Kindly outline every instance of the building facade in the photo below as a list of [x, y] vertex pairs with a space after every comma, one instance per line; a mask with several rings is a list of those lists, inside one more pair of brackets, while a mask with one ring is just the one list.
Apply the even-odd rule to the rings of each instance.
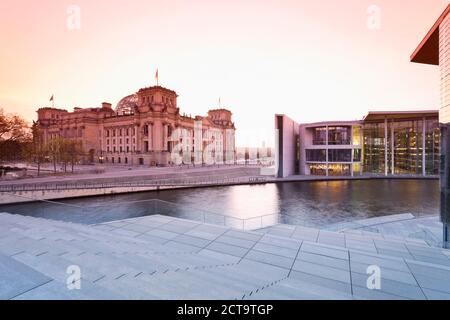
[[414, 111], [410, 112], [370, 112], [362, 121], [332, 122], [325, 122], [309, 124], [299, 124], [284, 115], [276, 115], [277, 153], [277, 176], [282, 177], [293, 175], [343, 176], [378, 175], [421, 175], [426, 176], [439, 174], [440, 148], [440, 132], [438, 120], [438, 111]]
[[75, 108], [73, 113], [63, 109], [49, 108], [38, 108], [38, 118], [37, 123], [45, 143], [57, 137], [76, 139], [82, 142], [84, 152], [83, 163], [105, 163], [131, 165], [162, 166], [181, 164], [193, 164], [234, 163], [235, 159], [235, 126], [232, 120], [232, 113], [225, 109], [216, 109], [208, 111], [208, 115], [192, 117], [181, 113], [177, 105], [177, 92], [159, 86], [155, 86], [141, 89], [136, 93], [123, 98], [113, 110], [111, 103], [103, 103], [101, 108]]
[[440, 206], [441, 220], [444, 226], [443, 235], [444, 246], [450, 248], [450, 4], [444, 11], [420, 43], [417, 48], [411, 56], [411, 62], [440, 66], [441, 81], [440, 85], [441, 99], [441, 105], [439, 113], [439, 119], [441, 134], [440, 180]]
[[321, 123], [302, 125], [299, 127], [300, 131], [300, 174], [311, 175], [338, 176], [352, 176], [361, 174], [361, 124], [358, 122], [326, 122]]

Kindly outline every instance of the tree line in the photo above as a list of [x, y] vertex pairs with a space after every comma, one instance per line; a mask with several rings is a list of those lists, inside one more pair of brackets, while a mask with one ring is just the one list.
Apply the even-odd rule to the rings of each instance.
[[0, 162], [11, 162], [24, 161], [36, 164], [38, 173], [40, 175], [42, 163], [52, 163], [55, 174], [58, 170], [60, 164], [66, 173], [69, 167], [72, 173], [74, 171], [74, 167], [84, 155], [82, 144], [80, 140], [69, 139], [61, 137], [57, 137], [45, 142], [43, 138], [42, 132], [37, 123], [35, 122], [30, 126], [22, 117], [12, 114], [6, 114], [0, 107]]

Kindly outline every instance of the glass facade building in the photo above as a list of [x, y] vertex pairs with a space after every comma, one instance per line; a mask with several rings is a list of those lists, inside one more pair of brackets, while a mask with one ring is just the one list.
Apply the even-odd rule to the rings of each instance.
[[332, 122], [319, 125], [305, 125], [300, 128], [300, 142], [303, 158], [300, 159], [300, 172], [307, 175], [328, 176], [350, 176], [361, 175], [362, 147], [362, 128], [360, 122]]
[[300, 161], [300, 174], [328, 176], [354, 176], [363, 175], [386, 176], [393, 175], [416, 176], [421, 175], [425, 176], [438, 175], [440, 162], [440, 133], [438, 117], [438, 111], [413, 111], [409, 112], [370, 112], [362, 121], [342, 122], [327, 122], [323, 123], [299, 125]]
[[363, 123], [363, 172], [368, 174], [401, 175], [439, 175], [440, 133], [437, 110], [435, 113], [431, 112], [399, 113], [370, 113], [365, 119]]

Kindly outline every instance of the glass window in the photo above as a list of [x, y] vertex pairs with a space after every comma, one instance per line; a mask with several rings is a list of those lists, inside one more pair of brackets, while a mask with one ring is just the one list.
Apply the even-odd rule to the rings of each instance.
[[423, 150], [422, 134], [423, 130], [423, 121], [402, 121], [402, 122], [393, 122], [394, 136], [394, 166], [395, 174], [422, 174]]
[[427, 120], [426, 123], [425, 151], [426, 157], [426, 175], [439, 175], [440, 153], [440, 132], [438, 120]]
[[326, 143], [326, 127], [322, 127], [320, 128], [314, 128], [313, 131], [313, 145], [325, 145]]
[[362, 128], [359, 126], [353, 126], [352, 131], [352, 144], [356, 146], [358, 146], [362, 145]]
[[384, 146], [385, 139], [385, 127], [384, 123], [368, 123], [364, 124], [363, 133], [363, 150], [364, 154], [363, 161], [363, 166], [364, 172], [377, 174], [385, 172], [385, 144]]
[[360, 176], [361, 174], [361, 164], [359, 163], [354, 163], [353, 166], [353, 175], [356, 176]]
[[311, 175], [320, 176], [326, 176], [326, 164], [313, 164], [308, 166], [309, 170], [309, 174]]
[[361, 149], [354, 149], [353, 152], [353, 161], [356, 162], [360, 162], [362, 157], [361, 156], [362, 152], [361, 154]]
[[321, 149], [319, 150], [306, 150], [306, 161], [311, 162], [326, 162], [326, 151], [325, 149]]
[[328, 144], [331, 145], [350, 145], [350, 143], [351, 127], [329, 127], [328, 130]]
[[[440, 133], [438, 119], [425, 120], [425, 136], [423, 135], [424, 125], [423, 119], [399, 121], [394, 121], [388, 119], [388, 134], [385, 138], [385, 125], [384, 121], [379, 123], [370, 123], [364, 124], [363, 133], [363, 164], [364, 172], [383, 174], [385, 173], [385, 153], [387, 150], [387, 172], [391, 174], [406, 175], [422, 175], [424, 164], [426, 174], [431, 175], [436, 175], [439, 173]], [[387, 145], [386, 151], [384, 143], [386, 139]], [[423, 163], [424, 151], [426, 163]]]
[[349, 164], [331, 164], [329, 165], [328, 166], [328, 175], [331, 176], [351, 176], [351, 165]]
[[328, 161], [331, 162], [352, 162], [352, 150], [350, 149], [331, 149], [329, 150], [328, 151]]

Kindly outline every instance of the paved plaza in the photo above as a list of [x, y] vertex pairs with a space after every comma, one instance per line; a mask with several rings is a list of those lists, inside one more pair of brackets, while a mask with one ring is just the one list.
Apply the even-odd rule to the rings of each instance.
[[[0, 299], [245, 299], [450, 299], [450, 251], [431, 247], [425, 240], [387, 236], [375, 233], [365, 234], [345, 233], [298, 227], [293, 230], [285, 226], [253, 232], [244, 232], [223, 227], [157, 215], [88, 226], [2, 213], [0, 217]], [[368, 266], [378, 266], [381, 271], [381, 288], [373, 290], [367, 288]], [[72, 281], [70, 270], [80, 270], [81, 281]], [[68, 290], [67, 282], [81, 285], [81, 289]]]
[[[420, 239], [424, 241], [429, 245], [433, 247], [443, 247], [442, 223], [437, 215], [433, 216], [417, 217], [409, 213], [404, 214], [386, 215], [384, 216], [339, 223], [329, 225], [324, 227], [325, 230], [377, 237], [384, 235], [389, 237], [407, 241], [412, 238], [415, 239]], [[268, 232], [269, 231], [290, 237], [291, 235], [296, 234], [295, 230], [297, 226], [281, 225], [270, 227], [260, 231]]]

